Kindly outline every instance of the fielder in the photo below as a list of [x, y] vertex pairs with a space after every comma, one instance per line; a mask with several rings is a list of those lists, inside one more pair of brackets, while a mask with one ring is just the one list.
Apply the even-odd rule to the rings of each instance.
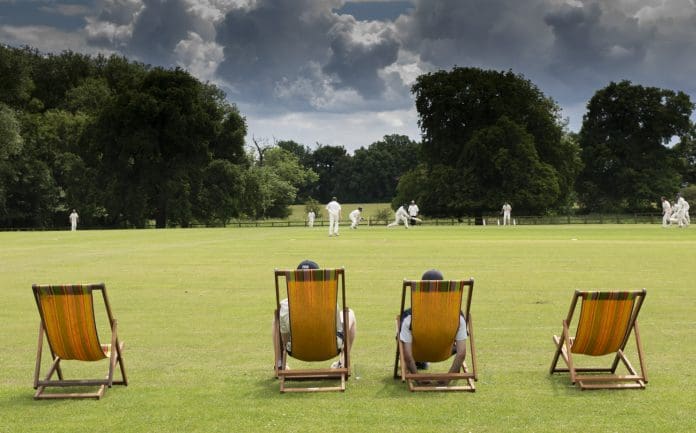
[[670, 220], [672, 213], [672, 209], [670, 204], [666, 197], [662, 196], [661, 198], [663, 215], [662, 224], [663, 227], [667, 227], [671, 224], [671, 220]]
[[358, 208], [354, 210], [349, 214], [349, 218], [351, 221], [351, 229], [357, 229], [359, 222], [363, 220], [361, 216], [362, 211], [362, 207], [358, 207]]

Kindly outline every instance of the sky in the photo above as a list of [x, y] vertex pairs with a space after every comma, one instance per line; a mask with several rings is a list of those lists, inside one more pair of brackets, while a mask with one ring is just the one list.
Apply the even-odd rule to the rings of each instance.
[[214, 83], [226, 92], [228, 100], [237, 105], [247, 121], [249, 144], [253, 140], [267, 144], [289, 139], [313, 148], [318, 144], [343, 146], [350, 152], [380, 140], [384, 135], [403, 134], [420, 141], [420, 131], [411, 87], [420, 74], [459, 66], [512, 71], [532, 81], [546, 95], [558, 103], [571, 131], [579, 131], [587, 103], [596, 91], [620, 80], [686, 92], [696, 102], [696, 0], [385, 0], [379, 1], [307, 0], [0, 0], [0, 42], [13, 46], [28, 45], [45, 52], [115, 53], [153, 66], [182, 67], [201, 80]]

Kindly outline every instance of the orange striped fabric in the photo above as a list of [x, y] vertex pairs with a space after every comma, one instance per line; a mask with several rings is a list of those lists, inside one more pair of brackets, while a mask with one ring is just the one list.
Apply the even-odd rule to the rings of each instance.
[[413, 281], [411, 287], [411, 297], [412, 315], [411, 329], [413, 337], [413, 355], [415, 360], [422, 361], [438, 362], [448, 359], [451, 355], [452, 346], [459, 326], [459, 319], [463, 293], [464, 281], [432, 280], [434, 281]]
[[90, 285], [65, 285], [59, 286], [46, 285], [42, 286], [33, 286], [49, 343], [56, 356], [68, 360], [96, 361], [105, 358], [105, 351], [98, 338], [94, 314], [92, 292]]
[[599, 356], [617, 352], [621, 347], [629, 330], [636, 292], [583, 292], [581, 295], [583, 299], [576, 335], [571, 350], [574, 353]]
[[292, 344], [292, 357], [306, 361], [323, 361], [335, 357], [339, 352], [337, 340], [337, 318], [338, 274], [335, 269], [300, 269], [286, 272], [290, 329]]

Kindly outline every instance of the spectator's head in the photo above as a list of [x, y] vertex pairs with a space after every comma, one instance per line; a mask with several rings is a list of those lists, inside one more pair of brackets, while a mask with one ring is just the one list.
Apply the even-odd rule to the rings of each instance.
[[319, 265], [315, 262], [307, 259], [308, 260], [303, 260], [297, 267], [297, 269], [319, 269]]
[[444, 279], [443, 275], [439, 270], [435, 269], [431, 269], [427, 271], [422, 275], [421, 280], [442, 280]]

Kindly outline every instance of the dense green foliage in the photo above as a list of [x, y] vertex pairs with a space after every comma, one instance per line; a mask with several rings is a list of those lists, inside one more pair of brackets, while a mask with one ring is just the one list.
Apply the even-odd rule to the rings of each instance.
[[[449, 215], [479, 214], [498, 208], [505, 200], [513, 203], [517, 211], [525, 213], [540, 213], [559, 207], [568, 201], [576, 174], [580, 167], [579, 149], [572, 140], [563, 140], [563, 126], [559, 118], [559, 107], [529, 81], [511, 72], [499, 72], [457, 67], [450, 71], [442, 71], [421, 75], [413, 86], [423, 139], [423, 166], [410, 176], [395, 200], [404, 202], [413, 197], [436, 214]], [[409, 191], [412, 196], [400, 195]]]
[[393, 133], [350, 154], [343, 146], [318, 144], [313, 148], [285, 139], [271, 143], [253, 138], [255, 148], [245, 145], [246, 120], [217, 86], [201, 82], [182, 69], [153, 68], [118, 56], [90, 56], [76, 53], [42, 54], [30, 48], [0, 47], [0, 227], [65, 227], [71, 208], [79, 210], [81, 225], [89, 227], [119, 227], [223, 225], [235, 218], [284, 218], [291, 204], [327, 203], [334, 195], [343, 203], [392, 203], [393, 207], [416, 199], [424, 215], [448, 217], [480, 215], [498, 210], [503, 202], [511, 202], [517, 215], [565, 214], [575, 209], [597, 212], [645, 211], [656, 207], [661, 195], [668, 196], [696, 181], [696, 130], [689, 118], [694, 106], [685, 93], [618, 83], [601, 90], [591, 99], [580, 135], [566, 131], [556, 103], [520, 74], [459, 67], [420, 76], [413, 87], [424, 142]]
[[47, 227], [65, 224], [71, 208], [79, 209], [81, 223], [88, 226], [143, 227], [152, 219], [159, 228], [169, 225], [188, 226], [194, 221], [220, 224], [241, 213], [239, 200], [247, 162], [244, 150], [245, 121], [236, 108], [225, 100], [224, 94], [214, 86], [202, 83], [181, 69], [152, 68], [118, 57], [88, 56], [67, 52], [57, 55], [44, 55], [32, 50], [0, 47], [0, 68], [4, 82], [0, 89], [0, 171], [0, 227]]
[[639, 210], [649, 209], [661, 195], [672, 195], [679, 187], [681, 172], [693, 173], [693, 139], [686, 138], [682, 139], [681, 155], [687, 158], [691, 155], [690, 164], [680, 166], [677, 152], [667, 146], [674, 136], [683, 137], [691, 130], [690, 116], [695, 107], [686, 93], [631, 84], [628, 80], [612, 84], [598, 91], [589, 102], [579, 140], [582, 149], [585, 166], [579, 176], [577, 186], [580, 198], [587, 209], [594, 211], [602, 211], [622, 209]]

